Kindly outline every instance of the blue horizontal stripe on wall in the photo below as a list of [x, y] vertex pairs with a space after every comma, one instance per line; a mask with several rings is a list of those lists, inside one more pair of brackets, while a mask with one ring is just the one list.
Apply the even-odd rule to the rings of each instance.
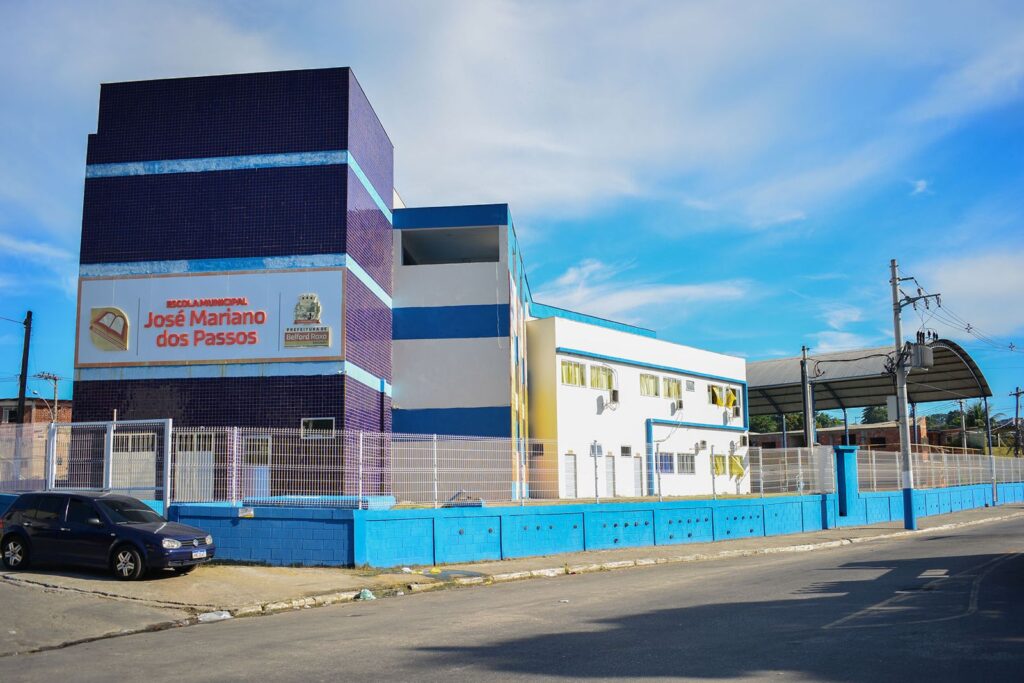
[[480, 305], [398, 308], [393, 310], [393, 339], [399, 340], [422, 339], [439, 339], [505, 337], [509, 337], [510, 313], [508, 304], [497, 304], [493, 305]]
[[343, 150], [323, 151], [196, 158], [155, 160], [146, 161], [91, 164], [86, 166], [86, 178], [98, 178], [220, 171], [298, 167], [305, 166], [349, 165], [389, 222], [393, 222], [392, 212], [349, 151]]
[[473, 205], [395, 209], [393, 225], [396, 229], [432, 228], [443, 227], [462, 227], [504, 225], [509, 224], [509, 212], [507, 204], [491, 204], [487, 205]]
[[615, 321], [605, 319], [573, 311], [531, 301], [529, 303], [529, 310], [531, 315], [536, 318], [543, 318], [556, 317], [638, 335], [655, 339], [657, 335], [654, 330], [639, 327]]
[[493, 407], [428, 409], [392, 409], [393, 431], [397, 433], [424, 434], [438, 434], [495, 437], [511, 437], [511, 406], [506, 406]]

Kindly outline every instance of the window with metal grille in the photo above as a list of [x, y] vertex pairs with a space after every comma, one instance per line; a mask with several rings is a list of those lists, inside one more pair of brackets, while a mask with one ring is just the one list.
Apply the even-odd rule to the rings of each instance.
[[677, 473], [682, 474], [695, 474], [695, 454], [682, 453], [678, 453], [676, 457], [677, 461]]

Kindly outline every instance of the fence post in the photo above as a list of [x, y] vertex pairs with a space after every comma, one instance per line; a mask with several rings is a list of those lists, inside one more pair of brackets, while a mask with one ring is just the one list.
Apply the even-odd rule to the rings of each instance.
[[362, 510], [363, 500], [363, 465], [364, 443], [364, 431], [359, 431], [358, 452], [358, 467], [357, 502], [358, 509]]
[[229, 433], [229, 466], [231, 486], [230, 497], [233, 505], [240, 500], [239, 492], [239, 470], [240, 452], [239, 427], [232, 427]]
[[600, 498], [598, 485], [599, 481], [597, 446], [596, 440], [591, 446], [590, 453], [594, 469], [595, 503], [600, 504]]
[[872, 450], [868, 450], [870, 466], [871, 473], [871, 477], [872, 491], [877, 491], [877, 480], [876, 465], [875, 452]]
[[[804, 471], [803, 469], [802, 454], [800, 449], [798, 449], [798, 493], [802, 495], [804, 491], [805, 487]], [[813, 446], [807, 448], [808, 451], [812, 451]]]
[[660, 459], [660, 443], [655, 443], [655, 456], [654, 458], [655, 474], [657, 478], [657, 485], [659, 501], [663, 501], [662, 474], [662, 469]]
[[106, 424], [106, 430], [104, 440], [103, 465], [103, 473], [102, 488], [109, 491], [112, 487], [112, 460], [114, 432], [115, 428], [113, 422]]
[[520, 474], [520, 505], [522, 508], [525, 504], [525, 498], [527, 490], [526, 475], [526, 451], [523, 447], [524, 441], [521, 436], [518, 440], [519, 446]]
[[173, 420], [169, 418], [165, 420], [165, 431], [163, 449], [163, 497], [163, 512], [165, 517], [169, 517], [169, 511], [172, 500], [172, 478], [173, 456], [172, 439], [173, 441]]
[[57, 449], [57, 424], [54, 422], [50, 422], [47, 438], [45, 470], [46, 477], [45, 490], [51, 490], [55, 489]]
[[[713, 496], [713, 500], [717, 500], [716, 479], [715, 466], [714, 445], [711, 445], [709, 452], [709, 459]], [[660, 481], [659, 483], [659, 490], [660, 488]], [[659, 474], [660, 472], [660, 466], [659, 468]]]
[[764, 499], [764, 479], [763, 456], [763, 449], [758, 447], [758, 461], [759, 481], [760, 497]]
[[437, 436], [435, 433], [432, 438], [432, 449], [433, 471], [433, 495], [434, 509], [438, 508], [438, 465], [437, 442]]

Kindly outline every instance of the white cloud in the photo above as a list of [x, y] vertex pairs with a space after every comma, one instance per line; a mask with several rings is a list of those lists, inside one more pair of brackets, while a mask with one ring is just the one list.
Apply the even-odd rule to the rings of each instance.
[[15, 237], [0, 233], [0, 249], [8, 255], [21, 256], [38, 263], [51, 264], [54, 260], [65, 261], [75, 258], [73, 254], [59, 247], [44, 243], [32, 241], [22, 237]]
[[[0, 77], [0, 202], [34, 214], [50, 231], [71, 241], [78, 229], [85, 137], [95, 126], [97, 83], [127, 79], [331, 65], [353, 65], [396, 146], [396, 180], [409, 205], [509, 201], [519, 216], [593, 213], [606, 203], [629, 197], [676, 197], [683, 206], [763, 230], [804, 220], [823, 206], [886, 174], [965, 118], [1019, 97], [1024, 16], [988, 2], [970, 6], [873, 2], [846, 4], [785, 0], [775, 3], [622, 3], [581, 1], [560, 3], [357, 3], [249, 4], [99, 2], [9, 6], [0, 33], [7, 68]], [[924, 8], [929, 16], [927, 31], [919, 27]], [[894, 87], [893, 82], [926, 86]]]
[[[915, 267], [913, 271], [931, 291], [941, 293], [942, 305], [987, 335], [1024, 335], [1024, 301], [1020, 294], [1024, 289], [1024, 248], [1015, 244], [1003, 247], [969, 254], [956, 254]], [[966, 332], [940, 320], [949, 316], [941, 309], [928, 325], [936, 327], [941, 334], [960, 339], [971, 338]], [[1022, 340], [1018, 337], [1017, 345], [1022, 347]]]
[[568, 269], [560, 276], [535, 292], [535, 299], [540, 302], [588, 314], [636, 324], [651, 324], [656, 313], [658, 327], [683, 319], [704, 307], [739, 300], [749, 295], [751, 290], [750, 283], [743, 280], [730, 280], [696, 284], [661, 283], [625, 278], [626, 268], [611, 265], [592, 259], [588, 259]]
[[923, 194], [929, 191], [929, 182], [924, 179], [919, 179], [912, 181], [911, 186], [912, 184], [911, 196]]
[[877, 346], [881, 341], [878, 337], [848, 332], [831, 330], [814, 333], [811, 337], [815, 340], [811, 347], [811, 351], [818, 354], [865, 348]]
[[839, 330], [850, 324], [864, 320], [864, 313], [862, 309], [856, 306], [843, 303], [830, 303], [823, 306], [822, 316], [828, 326], [835, 330]]

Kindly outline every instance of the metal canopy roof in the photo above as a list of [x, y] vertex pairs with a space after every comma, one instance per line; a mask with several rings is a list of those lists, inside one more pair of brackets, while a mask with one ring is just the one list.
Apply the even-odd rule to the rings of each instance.
[[[891, 346], [809, 356], [808, 371], [812, 383], [815, 410], [824, 410], [884, 405], [888, 396], [895, 395], [895, 379], [885, 369], [895, 352]], [[993, 394], [976, 363], [963, 348], [951, 341], [940, 339], [929, 343], [934, 352], [934, 366], [930, 369], [913, 369], [908, 378], [909, 402], [916, 403], [987, 397]], [[748, 407], [749, 415], [769, 415], [802, 412], [800, 372], [800, 357], [747, 363]]]

